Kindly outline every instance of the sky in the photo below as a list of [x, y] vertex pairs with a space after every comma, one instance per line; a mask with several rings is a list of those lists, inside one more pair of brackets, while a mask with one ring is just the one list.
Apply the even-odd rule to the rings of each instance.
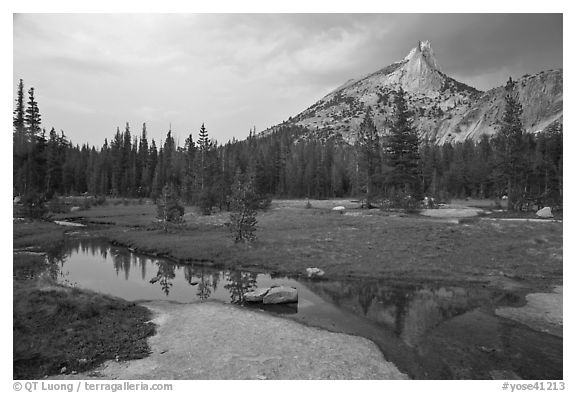
[[23, 79], [26, 90], [34, 86], [44, 128], [63, 131], [76, 144], [100, 145], [128, 122], [133, 135], [140, 135], [142, 123], [146, 123], [149, 136], [159, 141], [164, 138], [170, 126], [181, 146], [190, 133], [196, 140], [200, 126], [204, 122], [211, 137], [223, 143], [233, 138], [244, 139], [253, 126], [259, 132], [297, 114], [346, 81], [375, 71], [403, 58], [419, 40], [430, 40], [443, 73], [483, 91], [504, 84], [510, 75], [514, 78], [544, 70], [563, 68], [563, 14], [15, 14], [13, 21], [13, 90], [15, 99], [18, 80]]

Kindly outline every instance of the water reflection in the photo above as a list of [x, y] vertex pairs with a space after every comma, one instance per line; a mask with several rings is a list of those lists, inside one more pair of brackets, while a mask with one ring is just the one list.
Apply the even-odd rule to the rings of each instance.
[[475, 286], [465, 287], [434, 285], [399, 286], [380, 281], [313, 281], [242, 271], [224, 271], [200, 265], [180, 265], [167, 260], [132, 253], [125, 249], [111, 246], [96, 239], [71, 240], [60, 253], [53, 253], [46, 257], [47, 274], [61, 281], [131, 300], [156, 300], [167, 299], [182, 302], [195, 302], [213, 299], [236, 304], [243, 304], [245, 293], [258, 287], [285, 285], [296, 287], [299, 294], [299, 303], [289, 305], [251, 305], [313, 325], [366, 337], [377, 343], [388, 358], [413, 377], [422, 378], [489, 378], [492, 370], [512, 370], [523, 378], [562, 378], [562, 340], [537, 333], [518, 325], [495, 317], [492, 310], [497, 306], [518, 304], [521, 300], [512, 293]]
[[244, 294], [257, 287], [257, 274], [252, 272], [231, 271], [226, 275], [227, 283], [223, 287], [230, 292], [230, 299], [231, 303], [238, 304], [244, 302]]
[[[364, 317], [388, 329], [403, 340], [408, 346], [414, 347], [431, 331], [445, 321], [481, 306], [501, 304], [503, 298], [502, 294], [495, 291], [477, 287], [469, 288], [441, 286], [437, 287], [409, 286], [390, 286], [377, 281], [347, 282], [323, 281], [319, 282], [308, 282], [308, 286], [317, 294], [328, 301], [332, 301], [340, 307], [353, 313]], [[506, 297], [507, 304], [511, 301], [510, 297]]]

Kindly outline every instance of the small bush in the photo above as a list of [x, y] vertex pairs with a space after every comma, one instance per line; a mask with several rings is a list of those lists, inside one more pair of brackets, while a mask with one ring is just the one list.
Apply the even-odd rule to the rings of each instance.
[[396, 191], [392, 192], [389, 196], [382, 204], [382, 210], [402, 210], [407, 213], [415, 213], [419, 211], [421, 206], [420, 201], [412, 195], [402, 191]]
[[203, 215], [210, 215], [212, 212], [212, 207], [216, 205], [217, 201], [217, 198], [213, 191], [207, 188], [201, 191], [198, 200], [198, 205]]
[[106, 205], [107, 203], [106, 197], [104, 196], [98, 196], [97, 198], [96, 196], [95, 202], [94, 200], [95, 205], [100, 206]]
[[254, 203], [253, 207], [257, 210], [266, 210], [270, 207], [272, 200], [272, 196], [268, 194], [264, 195], [255, 195], [254, 198]]
[[92, 204], [90, 199], [86, 198], [84, 198], [81, 205], [82, 209], [82, 210], [86, 210], [91, 208]]
[[242, 242], [253, 242], [256, 238], [255, 232], [256, 230], [256, 210], [254, 201], [257, 200], [255, 193], [252, 179], [244, 177], [238, 172], [236, 175], [230, 199], [231, 212], [230, 217], [231, 222], [230, 227], [235, 243]]
[[183, 223], [184, 207], [179, 204], [174, 187], [170, 185], [165, 185], [162, 190], [162, 194], [157, 202], [157, 217], [163, 230], [167, 232], [169, 227]]
[[65, 204], [63, 200], [62, 200], [57, 197], [53, 197], [51, 200], [46, 203], [47, 210], [51, 213], [68, 213], [69, 211], [69, 206]]
[[35, 193], [30, 193], [24, 196], [22, 200], [23, 205], [22, 208], [21, 213], [26, 217], [37, 219], [47, 218], [48, 210], [46, 206], [46, 202], [45, 198], [43, 194]]

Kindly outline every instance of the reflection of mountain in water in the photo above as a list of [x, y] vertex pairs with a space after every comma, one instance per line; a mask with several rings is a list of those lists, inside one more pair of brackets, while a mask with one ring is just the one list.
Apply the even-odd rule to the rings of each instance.
[[425, 335], [443, 322], [477, 307], [489, 300], [491, 296], [489, 290], [469, 289], [457, 287], [440, 287], [436, 288], [416, 287], [391, 287], [379, 282], [333, 282], [321, 281], [307, 283], [308, 287], [325, 300], [333, 302], [343, 308], [360, 315], [392, 331], [410, 346], [416, 346]]
[[135, 254], [126, 249], [110, 246], [107, 242], [96, 239], [69, 240], [61, 252], [50, 254], [46, 260], [49, 267], [46, 274], [58, 276], [58, 280], [66, 282], [67, 277], [82, 287], [133, 300], [153, 300], [167, 298], [183, 302], [191, 302], [212, 299], [234, 303], [242, 303], [246, 292], [258, 286], [288, 285], [297, 287], [301, 296], [300, 308], [298, 304], [286, 306], [262, 306], [268, 311], [290, 315], [294, 319], [320, 327], [366, 337], [377, 343], [387, 358], [416, 378], [430, 379], [475, 378], [490, 379], [492, 371], [510, 370], [520, 377], [530, 379], [562, 379], [562, 340], [498, 318], [490, 310], [504, 301], [507, 305], [519, 301], [513, 294], [475, 286], [465, 288], [420, 285], [400, 286], [378, 281], [345, 281], [341, 282], [300, 280], [242, 271], [222, 271], [206, 266], [176, 264], [168, 260]]

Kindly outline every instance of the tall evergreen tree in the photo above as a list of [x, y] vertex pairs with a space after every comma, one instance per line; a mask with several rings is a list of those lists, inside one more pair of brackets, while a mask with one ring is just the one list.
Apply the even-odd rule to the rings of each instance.
[[194, 174], [194, 162], [196, 154], [196, 146], [191, 133], [185, 140], [185, 145], [184, 149], [185, 157], [184, 180], [183, 181], [184, 192], [183, 193], [186, 203], [191, 204], [194, 198], [194, 185], [195, 181]]
[[15, 148], [20, 147], [24, 145], [26, 139], [25, 134], [25, 115], [24, 92], [24, 88], [23, 81], [21, 78], [19, 81], [16, 102], [16, 107], [13, 113], [13, 121], [15, 144]]
[[34, 137], [40, 134], [41, 130], [41, 117], [37, 102], [34, 96], [34, 89], [33, 87], [28, 90], [29, 96], [26, 112], [24, 120], [29, 135], [30, 141]]
[[364, 119], [359, 128], [356, 146], [358, 153], [359, 178], [365, 189], [366, 193], [366, 202], [369, 207], [373, 199], [379, 194], [381, 181], [382, 161], [380, 139], [378, 133], [371, 116], [371, 110], [368, 109]]
[[29, 96], [24, 118], [24, 122], [27, 135], [28, 147], [26, 150], [26, 156], [25, 169], [26, 177], [24, 189], [24, 193], [33, 192], [37, 193], [45, 190], [40, 183], [44, 181], [43, 173], [44, 169], [43, 165], [43, 158], [38, 154], [44, 154], [44, 144], [45, 140], [41, 133], [41, 115], [34, 94], [34, 88], [30, 88], [28, 92]]
[[149, 174], [150, 169], [149, 166], [149, 149], [147, 135], [146, 123], [143, 123], [142, 129], [142, 133], [140, 139], [137, 156], [137, 169], [136, 178], [138, 181], [138, 193], [139, 197], [148, 195], [149, 191], [149, 184], [148, 180], [150, 175]]
[[21, 78], [18, 85], [16, 103], [16, 107], [13, 113], [13, 176], [14, 190], [17, 194], [23, 192], [26, 179], [26, 163], [25, 163], [27, 156], [27, 141], [28, 139], [26, 134], [25, 119], [24, 86]]
[[62, 154], [62, 148], [60, 139], [53, 127], [50, 132], [47, 147], [47, 171], [46, 190], [48, 197], [51, 197], [53, 194], [61, 189], [62, 175], [62, 164], [64, 160], [64, 156]]
[[207, 131], [204, 124], [203, 122], [200, 129], [198, 143], [197, 143], [200, 156], [199, 177], [200, 185], [200, 189], [204, 190], [206, 182], [207, 155], [210, 147], [210, 143]]
[[407, 105], [404, 91], [401, 87], [395, 96], [394, 104], [395, 108], [394, 113], [394, 117], [387, 143], [386, 149], [388, 160], [391, 170], [387, 178], [387, 183], [393, 186], [394, 189], [402, 191], [407, 194], [412, 195], [418, 198], [421, 193], [419, 175], [419, 138], [417, 130], [413, 127], [411, 115]]
[[502, 174], [506, 182], [506, 193], [508, 197], [508, 210], [520, 210], [523, 200], [523, 187], [522, 183], [524, 167], [523, 150], [523, 137], [524, 131], [521, 119], [522, 107], [514, 90], [515, 84], [510, 77], [506, 85], [505, 110], [501, 122], [501, 126], [497, 134], [497, 145], [499, 148], [500, 160], [499, 165]]

